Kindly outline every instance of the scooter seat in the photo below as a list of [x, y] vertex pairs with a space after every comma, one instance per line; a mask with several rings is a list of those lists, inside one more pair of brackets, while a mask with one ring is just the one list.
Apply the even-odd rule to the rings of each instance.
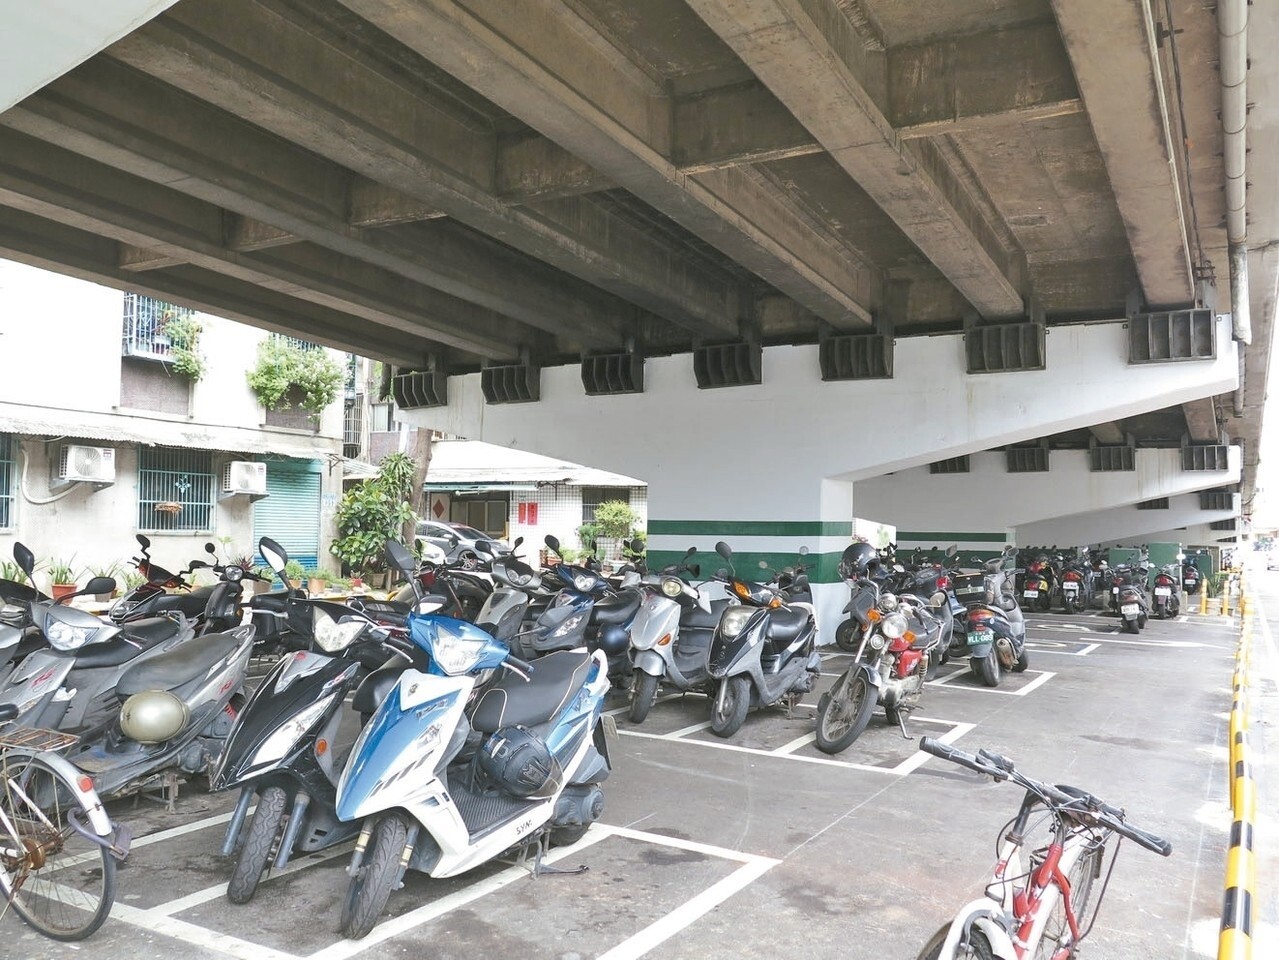
[[592, 661], [590, 655], [571, 651], [558, 651], [536, 659], [533, 663], [534, 670], [528, 682], [521, 676], [509, 672], [481, 694], [471, 715], [471, 727], [483, 733], [492, 733], [505, 726], [518, 725], [533, 726], [550, 719], [562, 708], [572, 694], [582, 686]]
[[780, 608], [772, 612], [768, 627], [768, 639], [778, 648], [785, 647], [795, 640], [808, 621], [809, 617], [809, 611], [802, 609], [794, 609]]
[[622, 624], [638, 610], [641, 600], [640, 592], [627, 590], [615, 596], [607, 597], [596, 602], [592, 610], [592, 622], [601, 626]]
[[104, 643], [90, 645], [75, 652], [75, 670], [120, 666], [142, 653], [173, 637], [179, 632], [180, 626], [175, 620], [165, 617], [158, 617], [134, 621], [128, 624], [128, 628], [114, 639]]
[[730, 603], [726, 600], [711, 601], [711, 609], [709, 613], [696, 606], [685, 608], [682, 612], [679, 620], [681, 628], [705, 628], [714, 629], [718, 624], [724, 611]]
[[129, 668], [122, 674], [116, 688], [117, 697], [122, 701], [134, 694], [150, 690], [171, 690], [211, 669], [238, 648], [244, 640], [244, 633], [239, 629], [225, 633], [211, 634], [190, 640], [152, 658]]

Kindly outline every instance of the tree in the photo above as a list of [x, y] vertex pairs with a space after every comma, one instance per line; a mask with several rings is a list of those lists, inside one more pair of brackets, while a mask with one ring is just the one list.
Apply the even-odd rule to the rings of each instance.
[[[381, 460], [377, 476], [354, 487], [345, 494], [339, 504], [336, 517], [339, 535], [329, 550], [353, 572], [382, 571], [386, 541], [392, 539], [403, 541], [415, 529], [416, 519], [413, 504], [415, 465], [412, 459], [403, 454], [391, 454]], [[406, 546], [413, 550], [411, 539]]]

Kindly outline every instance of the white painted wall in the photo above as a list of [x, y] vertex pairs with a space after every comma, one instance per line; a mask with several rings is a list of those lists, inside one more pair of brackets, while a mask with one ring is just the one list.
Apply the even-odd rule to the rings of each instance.
[[[1241, 474], [1241, 452], [1238, 446], [1229, 448], [1229, 470], [1216, 472], [1182, 471], [1179, 449], [1140, 449], [1135, 452], [1136, 470], [1128, 472], [1090, 472], [1087, 451], [1052, 451], [1049, 473], [1007, 473], [1005, 453], [996, 451], [970, 455], [970, 473], [934, 475], [924, 466], [859, 482], [855, 487], [855, 501], [859, 513], [889, 522], [909, 531], [982, 531], [997, 532], [1057, 517], [1071, 517], [1161, 497], [1170, 497], [1239, 482]], [[1023, 542], [1044, 543], [1044, 537], [1037, 535]]]
[[[1156, 534], [1204, 525], [1238, 516], [1240, 495], [1234, 495], [1234, 508], [1223, 511], [1200, 510], [1198, 494], [1169, 497], [1169, 508], [1165, 510], [1139, 510], [1134, 503], [1021, 525], [1016, 528], [1015, 542], [1026, 545], [1055, 544], [1063, 546], [1077, 546], [1119, 540], [1161, 540]], [[1186, 534], [1180, 533], [1170, 539], [1186, 542]]]
[[36, 2], [9, 2], [0, 7], [0, 61], [5, 67], [0, 73], [0, 111], [5, 110], [157, 15], [176, 0], [40, 0]]

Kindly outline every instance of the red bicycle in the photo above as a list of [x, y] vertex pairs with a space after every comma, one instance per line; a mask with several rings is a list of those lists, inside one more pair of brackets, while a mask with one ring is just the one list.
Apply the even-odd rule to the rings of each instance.
[[[1002, 781], [1010, 780], [1026, 790], [1020, 809], [1004, 830], [993, 874], [982, 897], [967, 904], [928, 941], [917, 960], [1070, 960], [1093, 926], [1121, 843], [1114, 838], [1127, 838], [1152, 851], [1168, 857], [1172, 850], [1170, 842], [1125, 823], [1123, 811], [1076, 787], [1041, 783], [1019, 773], [1010, 759], [981, 749], [976, 756], [926, 737], [921, 740], [919, 749]], [[1052, 838], [1023, 859], [1023, 849], [1039, 818], [1048, 818]], [[1094, 882], [1100, 880], [1102, 885], [1085, 925]], [[1106, 849], [1114, 839], [1114, 848], [1106, 868]]]

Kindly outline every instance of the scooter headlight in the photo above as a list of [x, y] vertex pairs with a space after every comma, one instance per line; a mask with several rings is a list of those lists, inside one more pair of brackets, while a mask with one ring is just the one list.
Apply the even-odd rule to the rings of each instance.
[[576, 574], [573, 579], [573, 583], [576, 590], [583, 593], [591, 591], [596, 583], [596, 578], [585, 574]]
[[884, 618], [881, 622], [880, 628], [884, 635], [890, 639], [898, 639], [906, 634], [908, 627], [906, 617], [901, 613], [892, 613]]
[[297, 741], [327, 712], [338, 693], [335, 691], [288, 719], [275, 730], [255, 753], [251, 765], [255, 767], [276, 761], [284, 757]]
[[437, 627], [436, 637], [431, 650], [435, 664], [447, 675], [455, 676], [467, 673], [477, 665], [483, 657], [484, 649], [483, 643], [464, 639], [441, 627]]
[[899, 603], [898, 597], [892, 593], [884, 593], [880, 598], [878, 602], [878, 606], [880, 610], [886, 613], [891, 613], [898, 609]]
[[731, 639], [740, 634], [755, 612], [754, 608], [740, 607], [728, 608], [722, 616], [720, 623], [720, 632], [726, 639]]
[[672, 598], [680, 596], [683, 591], [683, 583], [678, 578], [668, 577], [661, 580], [661, 592], [666, 596]]
[[351, 644], [363, 631], [367, 624], [357, 620], [339, 622], [317, 606], [313, 611], [313, 632], [315, 645], [326, 653], [338, 653]]
[[87, 625], [73, 625], [50, 615], [46, 620], [44, 632], [50, 646], [61, 651], [70, 651], [75, 650], [86, 644], [99, 628]]

